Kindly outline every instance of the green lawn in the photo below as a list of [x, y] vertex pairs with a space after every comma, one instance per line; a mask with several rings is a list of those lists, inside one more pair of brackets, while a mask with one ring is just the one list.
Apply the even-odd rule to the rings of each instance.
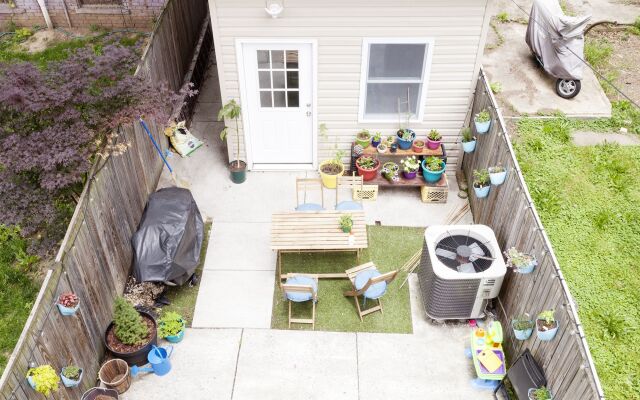
[[[412, 333], [412, 327], [408, 285], [400, 286], [406, 277], [406, 273], [400, 273], [390, 285], [387, 292], [382, 299], [385, 314], [377, 312], [364, 317], [364, 322], [361, 322], [357, 314], [353, 297], [344, 297], [343, 292], [351, 288], [350, 282], [345, 279], [320, 279], [318, 293], [319, 299], [316, 310], [316, 330], [335, 331]], [[402, 267], [406, 261], [421, 248], [424, 230], [415, 228], [368, 226], [369, 248], [361, 253], [360, 263], [372, 261], [377, 265], [379, 271], [384, 272]], [[285, 254], [283, 260], [283, 272], [317, 273], [342, 272], [357, 265], [356, 256], [348, 253], [303, 253], [301, 254]], [[288, 329], [288, 304], [283, 299], [282, 293], [276, 284], [274, 298], [272, 320], [272, 329]], [[306, 319], [311, 313], [311, 302], [294, 303], [293, 315]], [[291, 329], [311, 329], [311, 325], [294, 324]], [[367, 307], [373, 304], [369, 300]]]
[[640, 264], [638, 253], [640, 246], [640, 147], [622, 147], [610, 144], [590, 147], [577, 147], [570, 144], [571, 129], [607, 125], [607, 121], [575, 122], [559, 118], [545, 122], [523, 119], [518, 126], [518, 139], [515, 147], [521, 167], [539, 213], [552, 242], [563, 272], [578, 306], [578, 312], [583, 323], [594, 360], [608, 399], [617, 400], [640, 399], [640, 326]]
[[17, 231], [0, 225], [0, 375], [5, 367], [8, 359], [20, 335], [38, 291], [37, 287], [27, 273], [28, 265], [25, 264], [25, 254], [26, 242], [19, 237]]

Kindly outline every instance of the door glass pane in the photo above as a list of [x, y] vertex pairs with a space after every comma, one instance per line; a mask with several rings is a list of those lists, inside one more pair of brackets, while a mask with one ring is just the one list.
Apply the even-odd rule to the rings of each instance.
[[379, 78], [404, 78], [421, 79], [426, 48], [426, 44], [371, 44], [369, 52], [369, 68], [368, 77], [370, 81]]
[[272, 72], [273, 78], [273, 88], [280, 88], [284, 89], [285, 87], [285, 72], [283, 71], [274, 71]]
[[267, 71], [259, 71], [259, 87], [262, 89], [270, 89], [271, 87], [271, 77], [269, 72]]
[[273, 92], [274, 96], [274, 107], [286, 107], [285, 92], [286, 91], [275, 91]]
[[280, 50], [273, 50], [271, 51], [272, 63], [272, 68], [275, 69], [284, 69], [284, 51]]
[[289, 50], [291, 51], [286, 51], [286, 65], [287, 69], [297, 69], [298, 67], [298, 51], [296, 50]]
[[294, 108], [299, 107], [299, 92], [297, 91], [288, 91], [287, 93], [288, 107], [290, 108]]
[[287, 87], [290, 88], [297, 88], [299, 87], [298, 78], [298, 71], [287, 71]]
[[260, 103], [261, 107], [272, 107], [272, 98], [271, 91], [260, 91]]
[[367, 83], [367, 90], [366, 103], [365, 110], [365, 114], [398, 114], [398, 99], [400, 99], [400, 113], [407, 113], [407, 89], [409, 89], [409, 100], [411, 113], [415, 115], [420, 94], [420, 88], [421, 84], [417, 83]]
[[270, 68], [270, 64], [269, 51], [267, 50], [258, 50], [257, 53], [258, 68], [262, 69], [266, 69]]

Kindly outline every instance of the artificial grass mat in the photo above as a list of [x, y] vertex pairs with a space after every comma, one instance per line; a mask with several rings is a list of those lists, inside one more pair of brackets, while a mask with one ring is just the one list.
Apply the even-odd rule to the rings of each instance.
[[[412, 325], [408, 283], [399, 288], [406, 277], [406, 273], [401, 271], [381, 299], [384, 313], [376, 312], [365, 316], [363, 323], [359, 319], [353, 297], [344, 297], [343, 292], [351, 289], [351, 283], [346, 279], [319, 279], [318, 300], [316, 307], [316, 319], [315, 330], [350, 332], [412, 333]], [[342, 272], [357, 265], [372, 261], [382, 273], [401, 268], [422, 246], [424, 229], [418, 228], [375, 226], [368, 226], [368, 234], [369, 248], [362, 251], [358, 262], [354, 253], [305, 253], [283, 254], [282, 273], [331, 273]], [[288, 302], [284, 300], [282, 292], [276, 283], [273, 302], [272, 329], [288, 329]], [[311, 301], [302, 303], [293, 303], [293, 318], [311, 318]], [[311, 330], [311, 324], [292, 324], [291, 329], [300, 330]], [[367, 309], [378, 302], [367, 300]]]

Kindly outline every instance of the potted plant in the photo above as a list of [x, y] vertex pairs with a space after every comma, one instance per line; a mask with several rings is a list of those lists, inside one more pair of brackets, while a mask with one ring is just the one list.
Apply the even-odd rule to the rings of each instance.
[[528, 314], [525, 313], [516, 317], [512, 319], [512, 326], [516, 339], [521, 340], [527, 340], [531, 335], [535, 324]]
[[27, 373], [27, 379], [30, 386], [37, 392], [43, 394], [46, 398], [51, 394], [49, 393], [58, 391], [60, 379], [57, 373], [51, 365], [45, 364], [34, 368], [30, 368]]
[[61, 372], [60, 376], [65, 387], [70, 388], [77, 387], [80, 383], [82, 379], [83, 375], [83, 369], [80, 368], [74, 365], [70, 365], [63, 368]]
[[179, 343], [183, 339], [185, 332], [186, 322], [181, 315], [175, 312], [170, 311], [164, 313], [162, 317], [158, 321], [158, 336], [172, 343]]
[[70, 316], [75, 314], [79, 308], [79, 298], [74, 293], [70, 292], [66, 292], [59, 295], [57, 300], [56, 305], [61, 315], [66, 316]]
[[424, 149], [425, 145], [425, 142], [422, 140], [414, 140], [413, 144], [412, 145], [412, 151], [416, 153], [422, 153]]
[[506, 169], [503, 167], [501, 163], [498, 164], [498, 165], [487, 168], [490, 175], [490, 180], [492, 185], [496, 185], [497, 186], [503, 184], [505, 181], [507, 173]]
[[233, 98], [221, 108], [218, 114], [218, 120], [234, 120], [235, 124], [235, 128], [231, 128], [226, 125], [220, 133], [220, 140], [226, 140], [230, 129], [235, 129], [236, 145], [236, 155], [235, 159], [229, 163], [230, 176], [233, 183], [239, 184], [244, 182], [246, 179], [246, 163], [240, 159], [240, 143], [239, 122], [238, 122], [241, 115], [241, 107]]
[[413, 141], [415, 140], [416, 134], [413, 130], [406, 128], [402, 128], [397, 131], [397, 143], [399, 148], [403, 150], [407, 150], [411, 149]]
[[343, 233], [350, 233], [352, 229], [353, 223], [353, 222], [351, 214], [345, 214], [340, 217], [339, 222], [340, 227]]
[[491, 116], [488, 110], [484, 109], [475, 116], [474, 121], [477, 133], [484, 134], [488, 132], [490, 127], [491, 121]]
[[390, 153], [396, 153], [398, 148], [398, 144], [397, 142], [393, 142], [390, 146], [389, 149]]
[[[336, 188], [337, 184], [337, 176], [341, 176], [344, 172], [344, 164], [342, 163], [342, 159], [345, 155], [345, 151], [337, 149], [337, 141], [334, 145], [335, 153], [333, 158], [322, 161], [319, 165], [319, 173], [324, 187], [329, 188]], [[319, 125], [319, 135], [326, 140], [328, 137], [326, 125], [323, 123]]]
[[393, 135], [389, 135], [388, 137], [387, 135], [386, 141], [388, 146], [391, 146], [395, 141], [395, 137]]
[[111, 351], [115, 357], [125, 361], [130, 365], [143, 365], [147, 363], [147, 355], [153, 346], [157, 345], [157, 325], [153, 316], [143, 311], [137, 311], [127, 300], [122, 297], [117, 297], [115, 300], [113, 320], [108, 326], [105, 333], [104, 339], [107, 349]]
[[543, 386], [539, 388], [531, 388], [528, 390], [528, 394], [529, 400], [552, 400], [553, 398], [551, 393], [549, 389], [544, 386]]
[[395, 162], [386, 162], [383, 166], [381, 172], [382, 176], [388, 181], [391, 183], [395, 183], [399, 181], [399, 175], [398, 177], [399, 167]]
[[377, 147], [380, 143], [381, 144], [382, 139], [381, 138], [381, 132], [375, 132], [371, 140], [371, 143], [373, 147]]
[[371, 143], [371, 135], [369, 131], [365, 129], [364, 129], [357, 133], [356, 138], [356, 143], [362, 146], [363, 149], [368, 147]]
[[462, 131], [462, 143], [463, 151], [466, 153], [472, 153], [475, 149], [477, 141], [476, 137], [474, 137], [470, 128], [464, 128]]
[[407, 179], [412, 179], [416, 178], [417, 173], [420, 167], [420, 161], [414, 156], [410, 156], [400, 161], [402, 165], [403, 172], [403, 176]]
[[377, 176], [377, 172], [380, 166], [380, 161], [370, 156], [364, 155], [356, 159], [356, 166], [359, 175], [363, 177], [363, 181], [368, 181], [373, 180]]
[[484, 198], [488, 196], [490, 189], [490, 179], [489, 174], [487, 169], [482, 169], [478, 170], [473, 170], [473, 185], [476, 197], [480, 198]]
[[427, 137], [427, 147], [432, 150], [435, 150], [439, 148], [441, 144], [442, 136], [439, 132], [438, 130], [432, 129], [429, 133]]
[[386, 153], [388, 149], [388, 145], [385, 143], [383, 142], [377, 145], [377, 149], [378, 153], [382, 154]]
[[553, 310], [545, 310], [538, 315], [536, 322], [536, 330], [538, 339], [542, 341], [549, 341], [553, 339], [557, 333], [559, 326], [558, 321], [556, 320], [554, 315], [555, 311]]
[[513, 268], [517, 272], [523, 274], [527, 274], [532, 272], [537, 264], [537, 260], [534, 256], [520, 252], [516, 248], [512, 247], [505, 252], [507, 259], [507, 263], [508, 267]]
[[446, 165], [444, 161], [440, 158], [434, 156], [430, 156], [422, 161], [423, 176], [426, 181], [432, 183], [438, 182], [441, 178], [445, 171]]

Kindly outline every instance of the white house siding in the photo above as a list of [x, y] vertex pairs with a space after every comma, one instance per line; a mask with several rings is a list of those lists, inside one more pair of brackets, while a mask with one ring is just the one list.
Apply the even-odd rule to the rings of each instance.
[[[341, 148], [348, 150], [358, 130], [365, 128], [391, 134], [397, 130], [397, 123], [358, 123], [362, 42], [364, 37], [429, 37], [435, 39], [435, 44], [430, 75], [428, 81], [424, 118], [423, 122], [410, 124], [420, 137], [425, 137], [429, 129], [437, 129], [443, 134], [448, 156], [448, 171], [455, 171], [460, 154], [459, 133], [466, 117], [477, 75], [488, 24], [487, 0], [286, 0], [282, 18], [272, 19], [264, 12], [264, 0], [210, 0], [215, 42], [223, 99], [240, 99], [235, 43], [237, 38], [295, 38], [316, 39], [318, 44], [318, 88], [317, 99], [318, 123], [325, 123], [329, 131], [329, 141], [318, 140], [319, 160], [332, 156], [335, 140]], [[233, 154], [234, 144], [230, 143], [229, 154]]]

